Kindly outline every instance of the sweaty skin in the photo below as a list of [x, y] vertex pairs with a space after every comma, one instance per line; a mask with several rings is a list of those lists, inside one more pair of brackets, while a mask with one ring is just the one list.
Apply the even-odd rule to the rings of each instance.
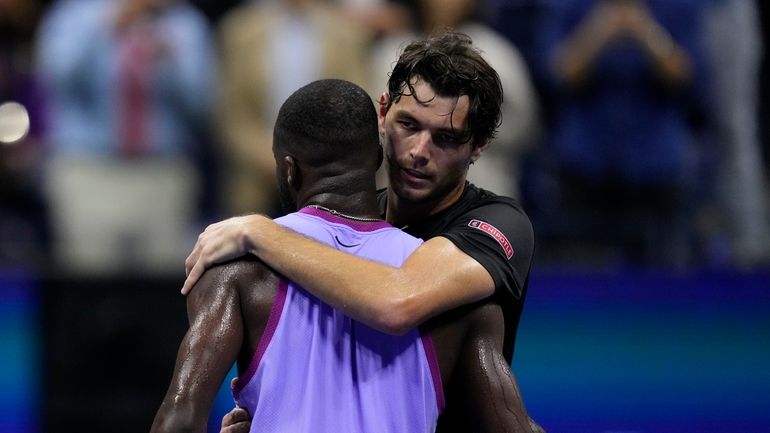
[[[215, 267], [206, 272], [188, 298], [188, 312], [191, 326], [180, 347], [171, 385], [154, 422], [151, 432], [206, 431], [195, 428], [205, 425], [215, 394], [233, 362], [238, 360], [239, 370], [246, 367], [258, 344], [274, 301], [278, 277], [275, 272], [257, 260], [246, 258]], [[503, 335], [501, 326], [502, 314], [499, 305], [489, 301], [481, 301], [443, 314], [426, 323], [423, 329], [429, 332], [436, 350], [447, 402], [446, 410], [439, 420], [438, 432], [529, 432], [533, 431], [513, 376], [502, 355]], [[248, 414], [235, 412], [223, 419], [224, 432], [246, 431]]]

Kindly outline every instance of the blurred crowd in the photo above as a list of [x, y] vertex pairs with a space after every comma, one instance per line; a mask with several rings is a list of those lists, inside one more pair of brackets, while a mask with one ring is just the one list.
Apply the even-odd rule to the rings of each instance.
[[768, 184], [770, 129], [762, 120], [770, 110], [765, 47], [768, 43], [767, 6], [755, 0], [0, 0], [0, 264], [70, 274], [181, 273], [184, 258], [204, 225], [231, 215], [256, 212], [278, 215], [271, 143], [272, 125], [283, 100], [300, 86], [318, 78], [340, 78], [359, 83], [378, 101], [390, 67], [405, 42], [446, 28], [468, 33], [501, 77], [505, 95], [503, 121], [494, 143], [470, 171], [470, 181], [495, 192], [520, 198], [533, 221], [537, 240], [536, 266], [636, 266], [681, 269], [709, 267], [753, 268], [770, 264], [770, 226]]

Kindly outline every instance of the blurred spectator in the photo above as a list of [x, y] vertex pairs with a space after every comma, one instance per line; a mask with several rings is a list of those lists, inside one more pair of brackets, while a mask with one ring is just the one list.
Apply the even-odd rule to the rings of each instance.
[[691, 220], [695, 207], [695, 188], [701, 156], [696, 135], [697, 118], [703, 123], [705, 83], [703, 61], [699, 40], [704, 3], [696, 0], [566, 0], [557, 3], [543, 35], [555, 99], [554, 125], [548, 142], [558, 171], [558, 196], [540, 196], [541, 207], [551, 206], [546, 201], [559, 201], [560, 206], [551, 208], [550, 221], [540, 226], [542, 237], [549, 236], [576, 259], [586, 258], [646, 264], [681, 266], [691, 262]]
[[353, 21], [361, 24], [370, 31], [374, 39], [386, 36], [409, 31], [414, 28], [416, 22], [419, 18], [414, 4], [419, 0], [334, 0], [349, 17]]
[[365, 29], [350, 21], [339, 8], [323, 0], [264, 0], [257, 2], [248, 2], [230, 11], [222, 20], [220, 31], [221, 57], [221, 84], [222, 98], [218, 114], [220, 132], [225, 149], [223, 165], [224, 209], [229, 214], [263, 212], [274, 216], [280, 214], [274, 170], [275, 163], [272, 152], [272, 127], [281, 103], [295, 90], [311, 81], [322, 78], [338, 78], [354, 82], [365, 88], [367, 45], [370, 37]]
[[501, 195], [519, 197], [519, 168], [522, 155], [531, 149], [539, 129], [538, 101], [527, 66], [517, 48], [482, 20], [482, 3], [475, 0], [417, 0], [418, 11], [415, 15], [418, 27], [411, 32], [396, 33], [380, 40], [372, 51], [372, 76], [370, 80], [375, 86], [379, 85], [376, 95], [385, 90], [383, 86], [393, 63], [398, 56], [400, 48], [408, 41], [431, 33], [451, 29], [467, 34], [481, 51], [483, 56], [498, 73], [502, 83], [504, 95], [502, 110], [502, 123], [493, 143], [485, 150], [484, 154], [469, 171], [468, 178], [472, 183]]
[[768, 228], [768, 194], [759, 136], [758, 114], [762, 44], [760, 24], [757, 5], [751, 1], [741, 0], [711, 0], [707, 11], [704, 32], [704, 41], [709, 54], [712, 94], [711, 106], [714, 131], [713, 139], [718, 151], [719, 170], [717, 180], [719, 209], [728, 230], [732, 260], [740, 266], [753, 266], [767, 259], [770, 243]]
[[50, 96], [50, 130], [47, 138], [50, 152], [47, 169], [47, 191], [55, 227], [57, 260], [67, 271], [101, 273], [127, 269], [164, 272], [178, 269], [189, 246], [196, 221], [199, 177], [193, 159], [202, 144], [198, 139], [208, 121], [213, 89], [214, 56], [206, 19], [187, 3], [180, 0], [61, 0], [53, 5], [42, 24], [39, 39], [39, 70]]
[[39, 17], [40, 3], [34, 0], [2, 0], [0, 4], [0, 264], [28, 265], [40, 261], [45, 257], [49, 234], [47, 213], [40, 180], [42, 153], [41, 135], [44, 127], [42, 94], [32, 68], [32, 40]]

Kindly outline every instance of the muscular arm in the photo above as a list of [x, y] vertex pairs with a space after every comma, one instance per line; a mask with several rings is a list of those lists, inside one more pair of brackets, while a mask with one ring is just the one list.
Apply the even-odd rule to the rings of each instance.
[[[297, 282], [324, 301], [362, 323], [386, 333], [399, 334], [409, 330], [438, 314], [456, 307], [490, 296], [494, 291], [494, 282], [486, 269], [447, 239], [440, 237], [433, 238], [421, 245], [400, 268], [391, 267], [340, 252], [283, 228], [268, 218], [258, 215], [249, 215], [228, 220], [211, 226], [203, 233], [186, 263], [190, 271], [182, 292], [186, 293], [201, 273], [216, 260], [226, 260], [247, 253], [254, 254], [280, 273]], [[223, 250], [229, 252], [223, 256], [216, 253]]]
[[484, 336], [492, 330], [472, 330], [461, 354], [460, 366], [464, 371], [465, 382], [463, 385], [466, 390], [463, 401], [480, 431], [487, 432], [515, 432], [528, 433], [533, 431], [517, 383], [510, 367], [502, 353], [502, 332], [499, 328], [493, 332], [498, 336], [494, 341]]
[[[468, 325], [466, 334], [460, 347], [456, 365], [447, 388], [447, 408], [438, 425], [437, 433], [448, 433], [469, 431], [491, 433], [495, 432], [536, 433], [542, 430], [528, 417], [516, 380], [509, 365], [502, 354], [503, 340], [503, 316], [499, 305], [492, 302], [487, 302], [482, 305], [469, 310], [466, 318]], [[433, 330], [431, 334], [437, 347], [447, 340]]]
[[196, 285], [195, 290], [187, 299], [188, 314], [190, 326], [180, 346], [171, 383], [164, 399], [157, 413], [151, 429], [151, 433], [170, 432], [205, 432], [211, 406], [218, 390], [228, 371], [236, 359], [240, 350], [244, 332], [240, 309], [238, 291], [232, 287], [233, 273], [224, 272], [225, 267], [208, 270]]

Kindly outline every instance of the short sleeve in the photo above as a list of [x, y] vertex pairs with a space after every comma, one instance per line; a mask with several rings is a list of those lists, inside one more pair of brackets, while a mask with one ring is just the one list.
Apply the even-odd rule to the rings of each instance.
[[517, 207], [505, 201], [494, 201], [466, 212], [454, 221], [453, 225], [439, 235], [447, 238], [463, 251], [482, 265], [492, 276], [497, 291], [503, 290], [513, 295], [516, 300], [522, 297], [533, 254], [534, 238], [531, 222], [524, 212]]

